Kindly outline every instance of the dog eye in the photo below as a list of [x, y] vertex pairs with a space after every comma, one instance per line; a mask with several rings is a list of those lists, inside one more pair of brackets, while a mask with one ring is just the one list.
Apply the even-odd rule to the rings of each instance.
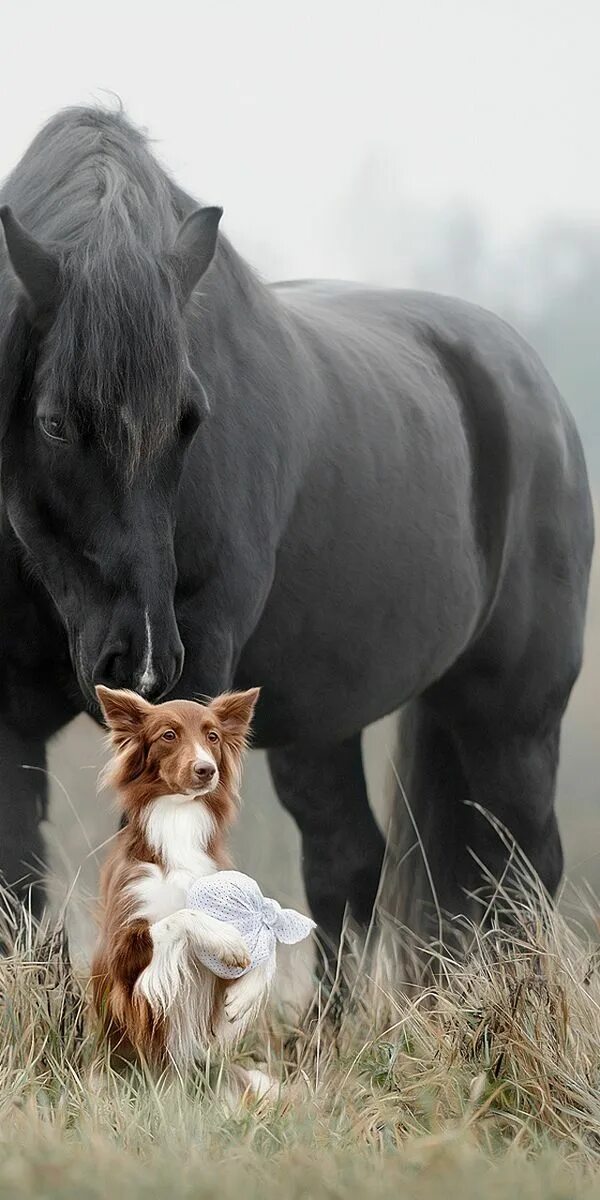
[[163, 740], [172, 741], [176, 739], [176, 734], [174, 730], [169, 729], [165, 731], [162, 735]]
[[214, 730], [208, 731], [207, 738], [209, 742], [215, 743], [219, 742], [219, 734]]

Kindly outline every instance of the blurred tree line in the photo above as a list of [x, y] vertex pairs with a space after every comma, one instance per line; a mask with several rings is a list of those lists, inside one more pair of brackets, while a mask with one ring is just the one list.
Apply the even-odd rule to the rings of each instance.
[[406, 201], [402, 177], [375, 150], [358, 172], [340, 221], [337, 214], [334, 233], [353, 278], [392, 286], [413, 287], [456, 295], [496, 311], [511, 323], [535, 346], [575, 415], [587, 454], [588, 467], [595, 492], [600, 484], [600, 223], [586, 223], [575, 218], [549, 220], [509, 243], [500, 243], [488, 232], [481, 217], [467, 203], [441, 209]]

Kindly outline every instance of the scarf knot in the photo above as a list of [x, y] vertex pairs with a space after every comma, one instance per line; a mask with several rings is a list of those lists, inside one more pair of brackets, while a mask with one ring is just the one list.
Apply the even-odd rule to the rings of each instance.
[[236, 871], [221, 871], [194, 881], [188, 892], [187, 905], [235, 927], [245, 942], [250, 959], [250, 967], [243, 969], [228, 967], [213, 955], [200, 953], [198, 959], [216, 975], [225, 979], [239, 978], [257, 966], [270, 960], [275, 966], [276, 943], [294, 944], [306, 938], [315, 927], [314, 921], [293, 909], [284, 908], [275, 900], [264, 896], [257, 882], [248, 876]]

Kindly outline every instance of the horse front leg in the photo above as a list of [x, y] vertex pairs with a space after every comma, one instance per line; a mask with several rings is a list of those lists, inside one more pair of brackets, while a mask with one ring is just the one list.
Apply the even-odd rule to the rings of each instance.
[[178, 610], [177, 616], [185, 646], [185, 657], [183, 670], [180, 678], [170, 694], [162, 699], [211, 699], [232, 687], [239, 638], [234, 638], [233, 625], [227, 622], [215, 620], [211, 605], [205, 610], [203, 605], [199, 605], [192, 627], [184, 612], [181, 616]]
[[38, 733], [34, 726], [31, 731], [23, 732], [16, 729], [0, 713], [0, 878], [14, 893], [18, 900], [28, 904], [29, 893], [32, 912], [37, 918], [41, 915], [45, 900], [44, 878], [46, 866], [46, 855], [40, 824], [46, 817], [48, 793], [46, 769], [46, 738]]
[[79, 710], [72, 697], [68, 697], [64, 689], [48, 683], [54, 664], [36, 665], [36, 674], [9, 657], [6, 651], [0, 649], [0, 883], [10, 888], [17, 900], [26, 904], [37, 919], [42, 915], [45, 899], [46, 852], [40, 825], [47, 815], [48, 799], [48, 784], [46, 762], [46, 747], [48, 740], [69, 722]]
[[329, 975], [334, 970], [346, 909], [357, 925], [366, 931], [371, 920], [379, 884], [385, 843], [369, 805], [362, 758], [361, 738], [359, 734], [338, 745], [321, 748], [297, 744], [268, 752], [269, 764], [276, 792], [285, 809], [294, 817], [302, 836], [302, 866], [307, 897], [312, 914], [317, 922], [324, 951], [324, 966]]

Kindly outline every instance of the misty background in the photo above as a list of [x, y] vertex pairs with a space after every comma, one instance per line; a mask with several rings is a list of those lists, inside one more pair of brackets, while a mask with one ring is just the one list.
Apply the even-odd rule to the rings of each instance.
[[[600, 92], [597, 58], [600, 13], [595, 2], [556, 3], [551, 0], [430, 0], [363, 3], [333, 0], [172, 3], [165, 10], [106, 1], [96, 12], [66, 0], [49, 5], [27, 1], [3, 8], [1, 99], [0, 176], [9, 173], [42, 122], [65, 104], [97, 102], [112, 105], [117, 93], [130, 117], [147, 128], [159, 158], [183, 186], [205, 202], [224, 205], [226, 234], [265, 279], [311, 276], [340, 277], [451, 293], [494, 309], [516, 326], [538, 350], [578, 420], [596, 504], [600, 512], [600, 158], [596, 134]], [[108, 797], [95, 795], [96, 774], [103, 760], [102, 736], [87, 718], [79, 718], [51, 748], [52, 808], [48, 834], [57, 902], [77, 877], [77, 931], [84, 943], [90, 934], [87, 907], [96, 890], [98, 847], [116, 828]], [[600, 570], [595, 557], [584, 666], [564, 726], [559, 806], [569, 877], [600, 892]], [[246, 774], [244, 815], [236, 837], [238, 863], [284, 902], [302, 902], [298, 838], [272, 794], [262, 754], [253, 754]], [[384, 821], [392, 723], [387, 720], [366, 734], [367, 766], [373, 803]]]

